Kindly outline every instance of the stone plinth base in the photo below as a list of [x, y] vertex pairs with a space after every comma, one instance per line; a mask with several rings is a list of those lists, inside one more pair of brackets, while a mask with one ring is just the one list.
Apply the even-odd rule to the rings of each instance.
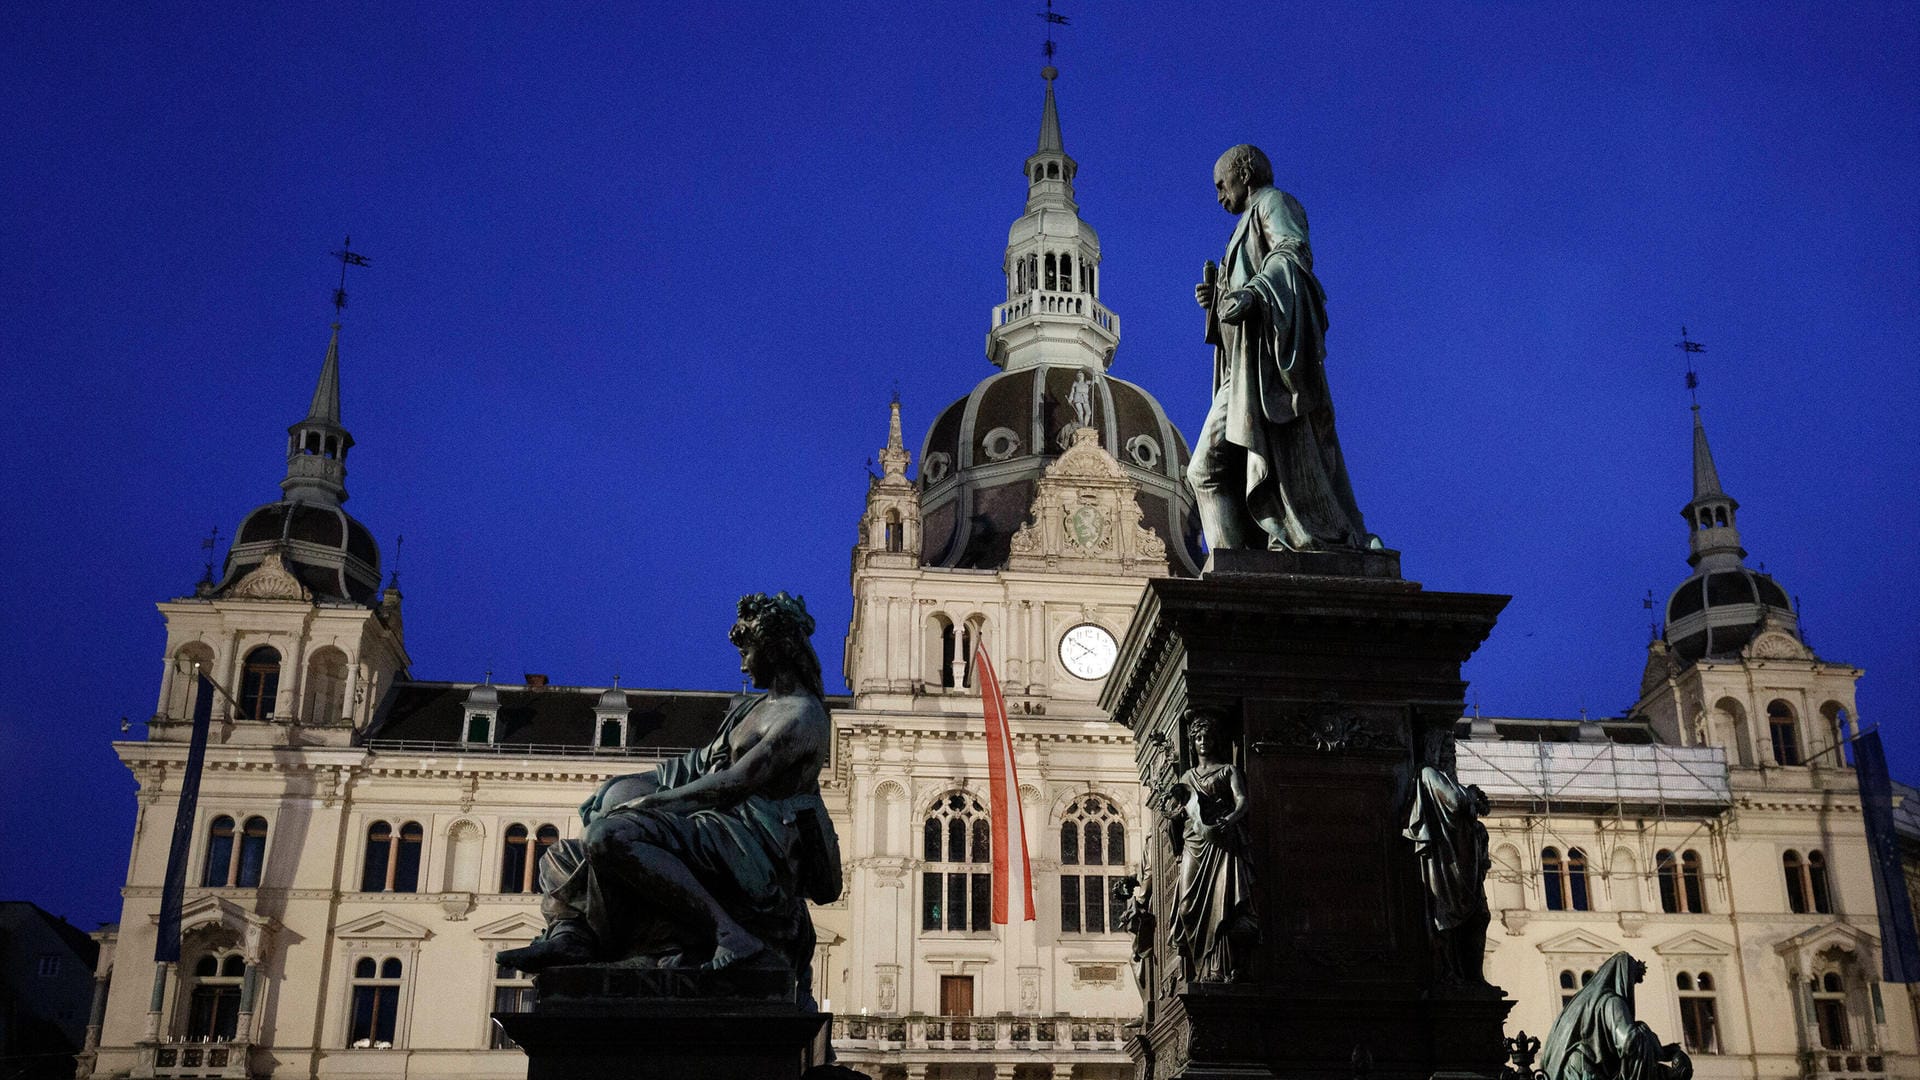
[[1286, 552], [1216, 551], [1203, 578], [1149, 581], [1100, 702], [1114, 720], [1133, 730], [1141, 779], [1161, 799], [1199, 761], [1192, 716], [1203, 709], [1240, 775], [1247, 809], [1234, 858], [1244, 861], [1251, 917], [1239, 914], [1240, 954], [1221, 981], [1199, 978], [1175, 934], [1183, 852], [1162, 800], [1147, 838], [1155, 944], [1145, 959], [1144, 1023], [1128, 1048], [1140, 1080], [1224, 1080], [1253, 1077], [1299, 1080], [1427, 1080], [1439, 1074], [1496, 1076], [1504, 1062], [1503, 1019], [1512, 1003], [1477, 979], [1465, 986], [1444, 969], [1442, 945], [1430, 929], [1427, 892], [1413, 845], [1403, 833], [1421, 769], [1453, 772], [1453, 730], [1464, 712], [1461, 666], [1490, 632], [1506, 597], [1429, 591], [1398, 577], [1397, 553], [1382, 551]]
[[1204, 577], [1251, 574], [1398, 579], [1401, 575], [1399, 551], [1384, 549], [1347, 549], [1312, 551], [1273, 551], [1258, 549], [1216, 549], [1210, 553], [1203, 570]]
[[804, 1011], [794, 1002], [794, 973], [781, 969], [711, 972], [638, 968], [620, 965], [586, 965], [553, 969], [537, 978], [539, 998], [532, 1012], [493, 1015], [529, 1058], [528, 1080], [646, 1080], [697, 1076], [706, 1080], [798, 1080], [806, 1071], [827, 1061], [830, 1014]]

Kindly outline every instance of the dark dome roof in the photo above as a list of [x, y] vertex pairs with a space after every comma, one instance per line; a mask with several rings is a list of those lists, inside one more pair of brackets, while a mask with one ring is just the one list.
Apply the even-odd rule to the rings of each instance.
[[1037, 482], [1043, 470], [1069, 446], [1078, 421], [1069, 398], [1078, 374], [1097, 376], [1092, 392], [1091, 426], [1100, 432], [1101, 446], [1121, 462], [1138, 485], [1146, 524], [1167, 544], [1171, 574], [1195, 575], [1201, 559], [1197, 522], [1184, 481], [1189, 449], [1156, 400], [1142, 388], [1093, 369], [1073, 366], [1038, 365], [994, 373], [941, 412], [931, 426], [920, 457], [919, 483], [922, 491], [923, 562], [928, 565], [973, 568], [1004, 567], [1012, 534], [1025, 524]]
[[1684, 661], [1736, 657], [1764, 625], [1771, 624], [1797, 635], [1797, 619], [1786, 591], [1769, 576], [1743, 567], [1694, 574], [1673, 591], [1667, 606], [1666, 641]]
[[381, 581], [379, 549], [368, 529], [338, 506], [302, 501], [281, 501], [260, 506], [243, 518], [226, 560], [225, 571], [216, 592], [234, 584], [278, 550], [295, 577], [319, 599], [375, 605]]

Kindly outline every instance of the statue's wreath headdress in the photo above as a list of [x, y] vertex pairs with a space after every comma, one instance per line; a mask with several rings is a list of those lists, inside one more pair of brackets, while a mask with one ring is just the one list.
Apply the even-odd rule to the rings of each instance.
[[817, 696], [824, 696], [821, 666], [810, 640], [816, 626], [814, 618], [806, 611], [803, 598], [783, 592], [771, 595], [759, 593], [742, 596], [737, 605], [738, 620], [728, 637], [737, 646], [744, 646], [749, 639], [784, 656], [804, 686]]

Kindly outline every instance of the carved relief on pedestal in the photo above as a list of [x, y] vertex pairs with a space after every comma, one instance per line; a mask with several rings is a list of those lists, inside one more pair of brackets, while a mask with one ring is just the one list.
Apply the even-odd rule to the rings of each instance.
[[1070, 560], [1075, 573], [1137, 574], [1155, 572], [1165, 565], [1167, 553], [1164, 541], [1144, 525], [1144, 515], [1136, 498], [1137, 488], [1118, 461], [1100, 447], [1098, 430], [1083, 427], [1073, 432], [1072, 444], [1047, 470], [1038, 483], [1028, 522], [1011, 537], [1009, 570], [1053, 569]]

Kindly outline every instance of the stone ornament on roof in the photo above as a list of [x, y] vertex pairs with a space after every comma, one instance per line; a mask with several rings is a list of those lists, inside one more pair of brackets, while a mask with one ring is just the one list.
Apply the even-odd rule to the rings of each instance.
[[1028, 520], [1011, 538], [1009, 570], [1050, 569], [1070, 560], [1075, 573], [1098, 572], [1104, 569], [1116, 574], [1133, 574], [1164, 565], [1167, 556], [1165, 542], [1144, 524], [1144, 515], [1135, 497], [1136, 485], [1123, 467], [1100, 446], [1099, 430], [1085, 426], [1074, 431], [1072, 446], [1047, 468], [1037, 485]]
[[281, 548], [276, 548], [256, 567], [247, 573], [224, 592], [227, 598], [246, 599], [311, 601], [312, 594], [287, 567]]

